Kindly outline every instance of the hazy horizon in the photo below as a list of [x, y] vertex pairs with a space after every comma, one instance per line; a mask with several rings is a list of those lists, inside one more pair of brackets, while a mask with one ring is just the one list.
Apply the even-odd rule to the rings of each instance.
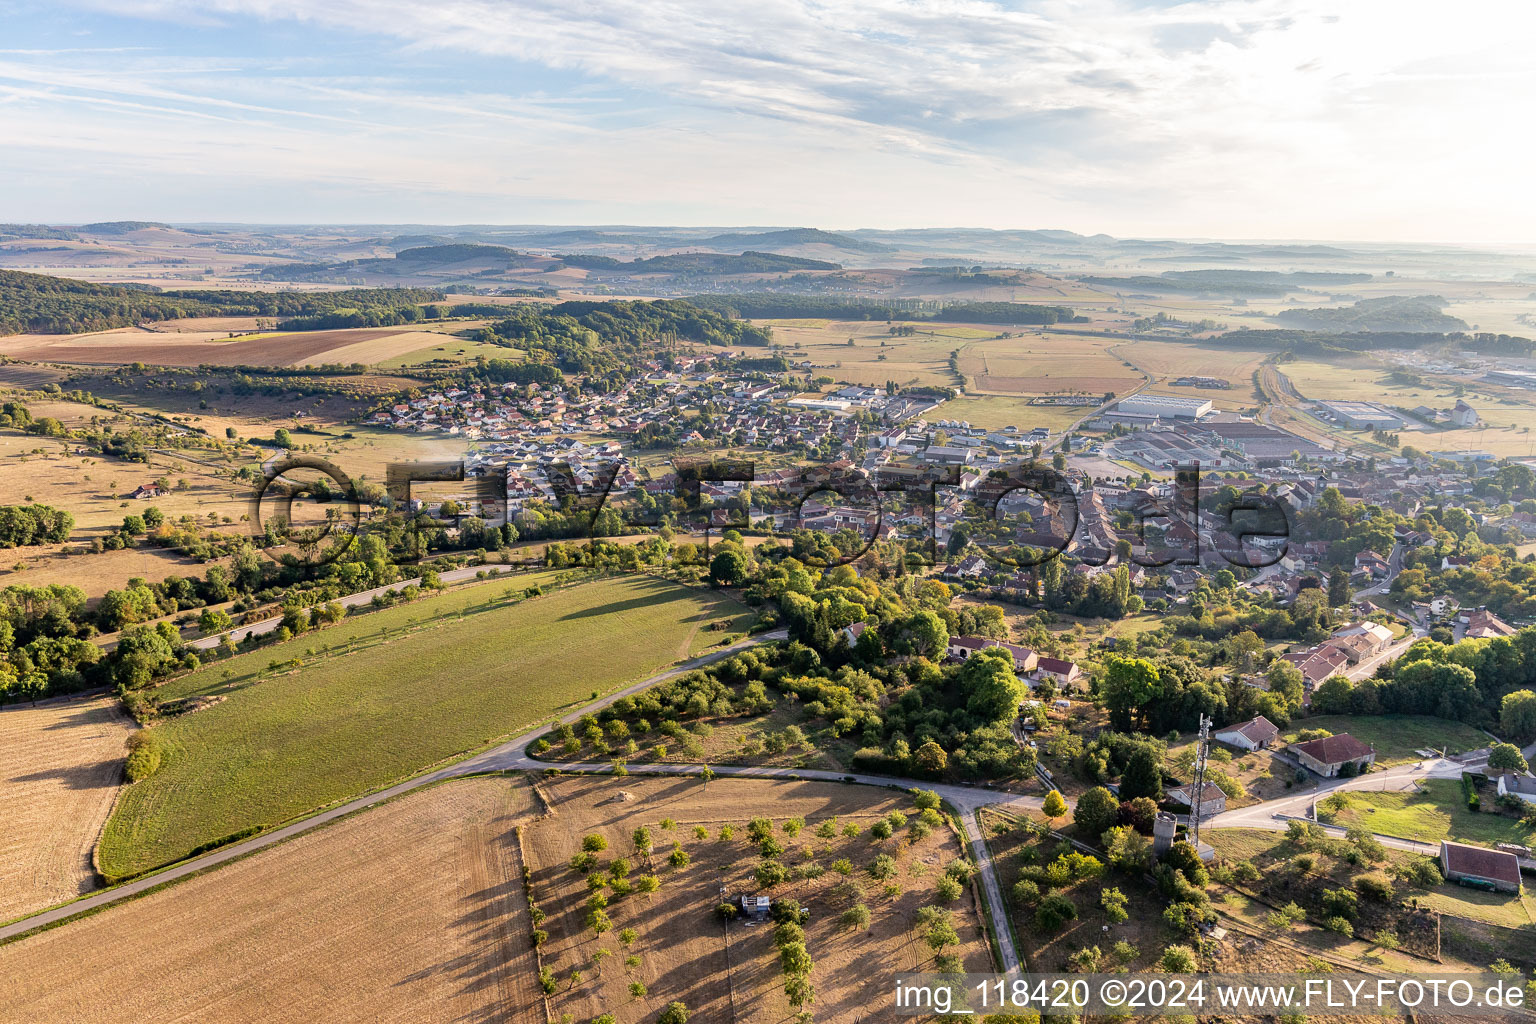
[[1524, 55], [1536, 33], [1536, 8], [1508, 3], [1445, 13], [1425, 2], [1335, 5], [1277, 0], [1002, 4], [979, 0], [822, 4], [791, 0], [738, 10], [686, 0], [647, 9], [604, 0], [566, 11], [528, 3], [299, 0], [147, 0], [111, 5], [75, 0], [45, 9], [9, 8], [0, 60], [0, 127], [10, 144], [0, 180], [5, 218], [56, 223], [135, 218], [181, 223], [651, 224], [704, 225], [854, 223], [868, 227], [1065, 224], [1081, 234], [1190, 239], [1329, 240], [1490, 245], [1536, 242], [1536, 211], [1526, 199], [1526, 169], [1536, 146], [1508, 115], [1536, 98], [1536, 72]]

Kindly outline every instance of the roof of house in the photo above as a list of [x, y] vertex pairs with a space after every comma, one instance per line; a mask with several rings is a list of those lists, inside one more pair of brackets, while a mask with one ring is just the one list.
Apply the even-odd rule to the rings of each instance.
[[867, 627], [867, 623], [861, 621], [850, 624], [847, 628], [848, 633], [856, 640], [860, 637]]
[[965, 636], [951, 638], [949, 642], [950, 646], [976, 651], [992, 648], [999, 648], [1007, 651], [1015, 658], [1022, 661], [1027, 659], [1035, 653], [1029, 648], [986, 637]]
[[1536, 779], [1528, 775], [1512, 773], [1507, 773], [1500, 776], [1499, 781], [1506, 791], [1536, 795]]
[[1374, 753], [1372, 747], [1346, 733], [1342, 733], [1291, 745], [1294, 751], [1304, 753], [1321, 763], [1331, 765], [1355, 760]]
[[[1168, 788], [1166, 792], [1167, 797], [1186, 806], [1192, 806], [1190, 800], [1193, 790], [1193, 784]], [[1200, 799], [1201, 804], [1225, 799], [1225, 793], [1213, 783], [1207, 782], [1203, 787]]]
[[1478, 609], [1467, 614], [1467, 620], [1465, 636], [1472, 638], [1513, 635], [1516, 631], [1492, 613], [1484, 609]]
[[1221, 730], [1216, 733], [1218, 738], [1225, 734], [1240, 734], [1252, 742], [1259, 743], [1271, 741], [1278, 737], [1279, 731], [1277, 727], [1262, 715], [1242, 723], [1233, 725]]
[[1037, 669], [1058, 674], [1069, 674], [1077, 668], [1074, 662], [1049, 657], [1041, 656], [1037, 662]]
[[1442, 856], [1448, 872], [1502, 881], [1518, 887], [1521, 881], [1518, 857], [1514, 854], [1486, 848], [1441, 840]]

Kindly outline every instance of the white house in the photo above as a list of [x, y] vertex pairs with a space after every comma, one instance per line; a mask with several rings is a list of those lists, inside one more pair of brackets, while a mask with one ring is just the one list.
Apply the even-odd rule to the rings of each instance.
[[1497, 790], [1500, 797], [1513, 796], [1525, 802], [1536, 804], [1536, 779], [1530, 776], [1511, 773], [1499, 775], [1497, 782]]
[[1279, 736], [1279, 729], [1262, 715], [1245, 722], [1229, 726], [1215, 733], [1214, 738], [1218, 741], [1239, 749], [1250, 751], [1268, 748]]

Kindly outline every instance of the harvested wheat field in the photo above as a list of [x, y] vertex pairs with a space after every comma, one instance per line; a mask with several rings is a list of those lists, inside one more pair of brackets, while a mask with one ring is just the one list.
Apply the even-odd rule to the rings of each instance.
[[[692, 1024], [783, 1021], [793, 1017], [772, 922], [723, 924], [715, 909], [723, 900], [751, 894], [798, 901], [812, 912], [804, 926], [816, 1020], [849, 1022], [881, 1017], [896, 975], [918, 969], [934, 970], [936, 957], [917, 926], [919, 908], [935, 905], [948, 909], [959, 941], [945, 950], [969, 971], [993, 970], [971, 891], [944, 903], [935, 890], [946, 866], [961, 855], [961, 846], [944, 822], [915, 842], [909, 825], [882, 842], [869, 829], [892, 810], [918, 821], [918, 812], [909, 793], [830, 783], [736, 779], [570, 777], [538, 782], [551, 812], [523, 832], [535, 906], [546, 916], [540, 927], [549, 934], [538, 954], [550, 986], [548, 1020], [586, 1020], [608, 1012], [624, 1023], [651, 1021], [672, 1001], [684, 1002]], [[762, 889], [753, 878], [761, 859], [759, 844], [749, 834], [749, 818], [768, 816], [787, 879]], [[589, 878], [604, 877], [611, 927], [599, 936], [588, 923]], [[601, 835], [607, 844], [590, 876], [570, 865], [588, 834]], [[843, 912], [862, 904], [870, 913], [868, 930], [841, 925]], [[648, 858], [637, 851], [632, 837], [637, 827], [648, 828], [655, 844]], [[652, 896], [643, 892], [643, 879], [653, 874], [660, 886]], [[793, 833], [783, 828], [790, 819], [803, 819], [803, 828]], [[891, 870], [888, 877], [876, 878], [870, 866]], [[687, 863], [674, 863], [674, 849], [681, 849]], [[875, 865], [882, 854], [895, 863]]]
[[0, 975], [8, 979], [2, 1018], [40, 1024], [138, 1019], [196, 1021], [200, 1024], [247, 1022], [510, 1022], [543, 1024], [514, 829], [530, 808], [526, 784], [516, 779], [480, 777], [432, 787], [92, 917], [0, 947]]
[[[0, 352], [16, 358], [57, 363], [114, 366], [136, 362], [164, 366], [235, 365], [293, 366], [352, 360], [373, 351], [379, 359], [417, 349], [434, 340], [413, 328], [366, 328], [259, 334], [230, 338], [228, 331], [162, 331], [136, 327], [70, 335], [15, 335], [0, 339]], [[380, 344], [395, 335], [411, 335], [396, 345]], [[352, 353], [340, 359], [333, 357], [340, 349]]]
[[129, 722], [112, 698], [98, 698], [0, 709], [0, 822], [6, 823], [0, 830], [0, 922], [68, 900], [95, 887], [91, 853], [120, 786]]

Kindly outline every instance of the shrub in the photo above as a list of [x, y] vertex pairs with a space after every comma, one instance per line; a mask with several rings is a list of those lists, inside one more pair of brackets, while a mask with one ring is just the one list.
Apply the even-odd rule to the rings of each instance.
[[1186, 945], [1171, 945], [1165, 949], [1159, 961], [1161, 968], [1170, 973], [1193, 973], [1197, 968], [1197, 961], [1195, 951]]
[[1321, 901], [1324, 913], [1331, 917], [1335, 916], [1353, 920], [1358, 916], [1358, 898], [1355, 892], [1340, 888], [1323, 891]]
[[850, 860], [846, 858], [840, 858], [832, 863], [831, 868], [833, 871], [845, 877], [851, 875], [853, 868]]
[[937, 883], [937, 893], [940, 899], [946, 902], [952, 902], [960, 898], [964, 890], [963, 884], [949, 874], [940, 878]]
[[1068, 921], [1077, 918], [1077, 909], [1071, 900], [1061, 893], [1052, 893], [1041, 900], [1035, 911], [1034, 920], [1037, 927], [1046, 932], [1056, 931]]
[[606, 850], [608, 846], [607, 841], [601, 834], [587, 834], [582, 841], [582, 847], [583, 851], [591, 853], [598, 853]]
[[1391, 882], [1386, 875], [1380, 872], [1372, 872], [1359, 876], [1355, 881], [1356, 891], [1363, 897], [1380, 902], [1386, 902], [1391, 900], [1394, 894], [1394, 890]]
[[897, 870], [895, 859], [887, 854], [881, 854], [874, 858], [868, 868], [869, 873], [878, 880], [885, 881], [895, 877]]
[[128, 737], [127, 744], [128, 754], [125, 765], [125, 775], [129, 783], [135, 783], [152, 775], [160, 768], [162, 757], [159, 735], [149, 730], [139, 730]]
[[788, 876], [788, 870], [783, 864], [773, 860], [763, 860], [754, 871], [754, 878], [760, 888], [767, 888], [784, 881]]
[[1027, 879], [1021, 879], [1013, 885], [1012, 894], [1015, 901], [1021, 905], [1030, 906], [1039, 901], [1041, 893], [1037, 883]]
[[1328, 917], [1324, 922], [1324, 928], [1348, 937], [1353, 937], [1354, 929], [1350, 920], [1343, 916]]

